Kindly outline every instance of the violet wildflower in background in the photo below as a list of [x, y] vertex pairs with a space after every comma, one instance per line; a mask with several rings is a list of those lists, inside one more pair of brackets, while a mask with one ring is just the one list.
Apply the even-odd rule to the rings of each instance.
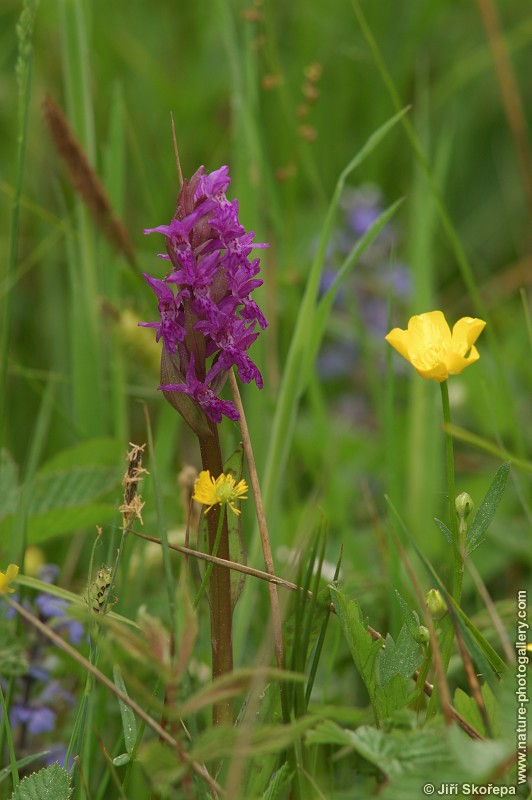
[[[53, 738], [60, 738], [65, 721], [75, 703], [74, 695], [63, 685], [72, 681], [64, 676], [60, 680], [56, 677], [61, 666], [61, 662], [57, 655], [57, 649], [47, 638], [30, 626], [23, 626], [19, 635], [24, 643], [27, 659], [27, 671], [16, 675], [10, 715], [10, 723], [13, 729], [18, 755], [25, 755], [46, 745]], [[24, 599], [24, 606], [48, 626], [64, 635], [74, 644], [79, 645], [85, 637], [84, 629], [81, 623], [68, 617], [69, 602], [46, 592], [39, 592], [33, 600]], [[55, 581], [60, 570], [55, 564], [44, 564], [39, 569], [38, 576], [41, 581], [52, 585]], [[64, 763], [65, 745], [59, 741], [50, 745], [54, 753], [49, 753], [49, 763], [58, 760]], [[14, 611], [6, 608], [4, 612], [5, 621], [0, 616], [0, 626], [14, 624]], [[7, 689], [7, 684], [3, 684], [3, 689]], [[0, 711], [0, 725], [2, 716]]]
[[[336, 412], [365, 426], [371, 425], [374, 412], [374, 398], [368, 395], [367, 366], [368, 360], [380, 370], [385, 369], [382, 354], [382, 338], [389, 328], [389, 302], [393, 298], [394, 319], [401, 319], [406, 312], [411, 293], [412, 281], [410, 267], [399, 260], [401, 229], [397, 222], [388, 222], [360, 257], [355, 268], [345, 277], [336, 294], [327, 334], [318, 357], [317, 366], [320, 377], [331, 385], [335, 393], [334, 406]], [[328, 247], [326, 264], [322, 276], [320, 291], [324, 294], [333, 282], [342, 263], [385, 210], [386, 205], [380, 188], [372, 183], [356, 187], [346, 187], [340, 201], [343, 215]]]
[[156, 339], [163, 341], [160, 390], [199, 436], [205, 431], [206, 417], [212, 422], [219, 423], [224, 415], [236, 421], [239, 415], [232, 403], [220, 399], [218, 395], [226, 379], [228, 370], [235, 366], [241, 380], [246, 383], [254, 381], [260, 389], [263, 385], [262, 376], [247, 351], [267, 322], [251, 294], [263, 281], [257, 277], [260, 269], [260, 259], [251, 257], [252, 250], [268, 246], [253, 243], [253, 232], [247, 233], [238, 218], [239, 206], [237, 200], [229, 201], [225, 194], [230, 182], [227, 165], [209, 174], [201, 166], [189, 181], [184, 181], [178, 197], [176, 214], [169, 224], [147, 229], [144, 233], [162, 233], [165, 237], [167, 254], [160, 257], [171, 262], [171, 268], [163, 280], [144, 274], [145, 279], [158, 298], [159, 321], [138, 324], [156, 329]]

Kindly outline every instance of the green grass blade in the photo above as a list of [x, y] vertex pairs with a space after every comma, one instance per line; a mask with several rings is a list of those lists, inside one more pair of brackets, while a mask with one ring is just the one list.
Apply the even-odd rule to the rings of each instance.
[[[137, 736], [137, 728], [135, 715], [131, 708], [119, 699], [120, 712], [122, 721], [122, 727], [126, 749], [129, 756], [133, 753], [136, 744]], [[113, 679], [117, 688], [127, 695], [127, 690], [122, 675], [121, 671], [118, 665], [114, 665], [113, 670]]]
[[[18, 44], [18, 57], [16, 65], [18, 88], [18, 126], [15, 187], [11, 208], [11, 223], [6, 274], [3, 283], [10, 287], [13, 281], [17, 260], [20, 208], [28, 134], [29, 114], [32, 80], [32, 58], [33, 54], [32, 41], [33, 29], [38, 5], [37, 0], [25, 0], [17, 28]], [[12, 292], [9, 288], [5, 294], [1, 317], [0, 340], [0, 442], [2, 442], [7, 422], [6, 412], [7, 386], [7, 376], [12, 313]]]
[[301, 368], [301, 364], [308, 364], [309, 353], [313, 336], [314, 317], [320, 279], [325, 259], [327, 246], [334, 226], [338, 204], [347, 178], [374, 150], [387, 134], [406, 114], [407, 109], [403, 109], [389, 120], [370, 136], [365, 144], [349, 163], [340, 175], [326, 216], [316, 256], [312, 265], [293, 334], [280, 388], [272, 427], [271, 440], [262, 482], [263, 501], [266, 512], [270, 509], [285, 465], [292, 438], [298, 407], [304, 384], [304, 373]]

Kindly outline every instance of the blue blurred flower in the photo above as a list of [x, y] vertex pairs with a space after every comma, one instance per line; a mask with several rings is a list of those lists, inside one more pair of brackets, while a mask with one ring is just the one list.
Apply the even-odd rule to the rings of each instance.
[[[15, 690], [10, 712], [10, 724], [16, 729], [19, 745], [25, 753], [36, 745], [29, 737], [49, 735], [53, 731], [57, 731], [59, 720], [76, 703], [73, 695], [65, 689], [59, 681], [51, 677], [51, 672], [60, 660], [54, 655], [55, 649], [47, 638], [30, 626], [25, 631], [27, 655], [29, 664], [26, 673], [16, 677]], [[63, 630], [74, 644], [79, 644], [84, 636], [83, 626], [78, 622], [67, 618], [69, 602], [42, 591], [31, 601], [25, 597], [23, 605], [54, 630]], [[46, 564], [39, 569], [38, 577], [46, 583], [52, 584], [57, 578], [59, 570], [55, 564]], [[47, 765], [59, 760], [64, 761], [66, 751], [62, 743], [52, 745], [46, 761]]]
[[[378, 352], [382, 350], [382, 338], [390, 327], [389, 310], [391, 298], [395, 314], [400, 315], [405, 312], [412, 289], [410, 268], [396, 257], [401, 232], [396, 222], [387, 222], [359, 259], [355, 268], [345, 276], [337, 291], [325, 339], [317, 360], [318, 373], [323, 381], [334, 381], [337, 404], [344, 416], [346, 405], [342, 398], [346, 397], [354, 420], [371, 416], [371, 403], [363, 396], [369, 385], [362, 357], [368, 356], [378, 369], [384, 368], [384, 359], [378, 359]], [[343, 261], [382, 214], [386, 205], [381, 190], [371, 183], [357, 188], [346, 188], [339, 203], [344, 217], [330, 238], [319, 290], [321, 297], [330, 288]], [[355, 407], [355, 395], [359, 400]]]
[[12, 727], [21, 724], [25, 725], [30, 734], [35, 735], [49, 732], [53, 730], [55, 726], [56, 718], [55, 712], [48, 708], [43, 706], [23, 705], [19, 703], [13, 703], [10, 715], [10, 722]]

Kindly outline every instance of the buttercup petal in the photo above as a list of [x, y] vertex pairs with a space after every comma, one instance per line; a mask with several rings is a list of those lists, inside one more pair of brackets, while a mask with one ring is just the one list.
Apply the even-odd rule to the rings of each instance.
[[437, 310], [413, 316], [409, 321], [407, 330], [395, 328], [385, 338], [416, 370], [424, 378], [441, 382], [447, 379], [449, 375], [458, 374], [467, 366], [480, 358], [478, 352], [473, 345], [485, 326], [485, 322], [476, 318], [464, 317], [455, 324], [452, 333], [442, 312]]
[[435, 366], [429, 367], [416, 367], [414, 364], [416, 370], [420, 376], [428, 380], [431, 379], [441, 383], [448, 378], [449, 373], [447, 364], [443, 362], [438, 362]]
[[399, 352], [405, 359], [409, 360], [409, 336], [408, 332], [399, 328], [395, 328], [387, 334], [385, 338], [387, 342]]
[[465, 356], [465, 355], [476, 341], [486, 324], [483, 320], [477, 318], [463, 317], [454, 325], [452, 335], [452, 348], [454, 352]]

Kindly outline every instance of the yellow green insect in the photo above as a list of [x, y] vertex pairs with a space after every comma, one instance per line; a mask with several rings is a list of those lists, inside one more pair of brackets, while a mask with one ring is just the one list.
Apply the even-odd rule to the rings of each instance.
[[104, 565], [98, 570], [95, 580], [90, 585], [88, 589], [88, 603], [90, 608], [96, 613], [102, 613], [104, 609], [108, 611], [116, 604], [117, 598], [109, 599], [106, 604], [112, 580], [112, 567]]

